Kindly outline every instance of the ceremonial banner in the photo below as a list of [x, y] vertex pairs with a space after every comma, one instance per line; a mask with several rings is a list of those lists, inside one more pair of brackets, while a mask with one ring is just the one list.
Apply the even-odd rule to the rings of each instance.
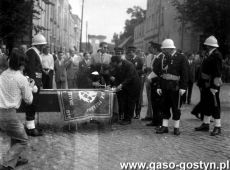
[[80, 120], [104, 118], [111, 118], [112, 116], [113, 92], [112, 94], [111, 91], [102, 90], [86, 89], [79, 90], [81, 89], [78, 90], [70, 91], [59, 91], [59, 100], [61, 112], [63, 113], [65, 122], [66, 121], [73, 120]]

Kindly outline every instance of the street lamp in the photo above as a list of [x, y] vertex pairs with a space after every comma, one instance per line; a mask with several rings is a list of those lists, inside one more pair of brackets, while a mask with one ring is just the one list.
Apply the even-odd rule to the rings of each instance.
[[74, 38], [75, 36], [74, 41], [74, 46], [78, 47], [77, 46], [77, 24], [75, 24], [74, 27]]
[[82, 0], [82, 9], [81, 20], [81, 24], [80, 37], [80, 51], [82, 51], [82, 34], [83, 30], [82, 32], [83, 22], [83, 18], [84, 4], [84, 0]]

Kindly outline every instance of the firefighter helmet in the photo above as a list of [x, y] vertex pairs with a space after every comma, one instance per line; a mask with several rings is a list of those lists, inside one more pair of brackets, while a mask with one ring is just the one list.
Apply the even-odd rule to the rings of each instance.
[[168, 48], [172, 48], [172, 49], [176, 48], [174, 44], [173, 40], [169, 39], [165, 39], [162, 43], [161, 48], [163, 49]]
[[204, 44], [205, 45], [215, 47], [219, 47], [217, 39], [213, 36], [208, 37], [205, 41]]
[[43, 45], [47, 44], [46, 38], [41, 34], [39, 34], [41, 33], [37, 34], [33, 37], [32, 41], [32, 45]]

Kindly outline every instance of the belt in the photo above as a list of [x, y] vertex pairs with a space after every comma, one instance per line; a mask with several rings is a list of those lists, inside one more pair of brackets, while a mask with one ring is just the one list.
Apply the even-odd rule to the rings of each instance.
[[205, 80], [209, 80], [210, 78], [210, 76], [204, 73], [201, 73], [201, 78]]
[[170, 74], [163, 74], [161, 77], [166, 80], [170, 80], [179, 81], [180, 80], [180, 76], [178, 76]]

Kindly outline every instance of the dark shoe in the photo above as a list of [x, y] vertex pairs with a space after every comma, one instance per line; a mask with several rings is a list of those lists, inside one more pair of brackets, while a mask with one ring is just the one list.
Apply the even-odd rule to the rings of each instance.
[[155, 130], [157, 130], [161, 128], [161, 126], [157, 126], [156, 128], [155, 126]]
[[126, 125], [131, 124], [131, 120], [124, 120], [120, 122], [120, 125]]
[[158, 124], [156, 123], [153, 122], [146, 124], [146, 126], [158, 126]]
[[43, 136], [43, 133], [37, 129], [36, 128], [34, 129], [29, 129], [25, 128], [27, 135], [30, 136], [36, 137], [37, 136]]
[[174, 128], [174, 135], [175, 135], [179, 136], [180, 134], [179, 128]]
[[209, 124], [202, 123], [201, 126], [195, 128], [195, 131], [209, 131]]
[[24, 165], [28, 163], [28, 160], [24, 158], [19, 158], [17, 162], [16, 166], [19, 166]]
[[168, 133], [168, 127], [161, 126], [160, 128], [156, 130], [156, 133], [159, 134]]
[[5, 167], [2, 165], [0, 165], [0, 170], [13, 170], [13, 168], [9, 167]]
[[213, 131], [209, 134], [212, 136], [220, 135], [221, 133], [221, 127], [214, 127]]
[[150, 117], [146, 117], [144, 118], [140, 119], [143, 121], [151, 121], [153, 119]]

